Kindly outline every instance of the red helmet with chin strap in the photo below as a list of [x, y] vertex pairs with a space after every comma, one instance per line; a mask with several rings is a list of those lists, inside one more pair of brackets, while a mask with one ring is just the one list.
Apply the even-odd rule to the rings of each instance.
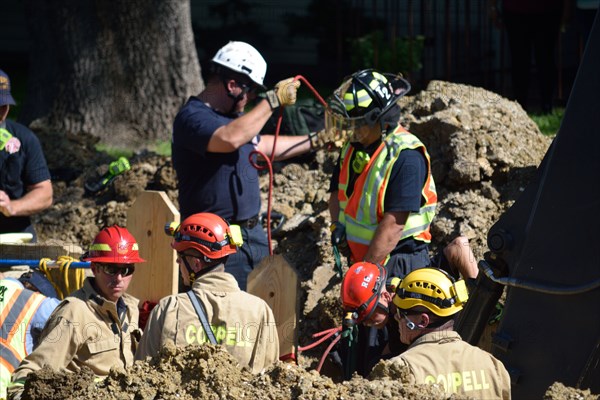
[[99, 232], [90, 246], [89, 250], [82, 258], [82, 260], [94, 262], [105, 263], [128, 264], [146, 262], [139, 256], [139, 247], [137, 241], [133, 236], [126, 228], [115, 225], [103, 229]]
[[341, 299], [345, 311], [356, 313], [356, 322], [359, 323], [371, 316], [377, 305], [382, 292], [385, 288], [386, 276], [386, 272], [384, 268], [379, 265], [368, 262], [357, 262], [350, 267], [343, 280], [341, 288]]
[[218, 216], [212, 213], [198, 213], [188, 217], [182, 222], [174, 236], [174, 240], [171, 245], [177, 252], [182, 252], [191, 248], [195, 249], [210, 259], [219, 259], [232, 254], [236, 253], [237, 249], [235, 244], [232, 239], [232, 234], [229, 226], [225, 220]]

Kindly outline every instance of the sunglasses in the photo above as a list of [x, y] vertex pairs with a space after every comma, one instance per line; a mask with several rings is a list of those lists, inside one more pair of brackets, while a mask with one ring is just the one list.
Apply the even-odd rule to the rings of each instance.
[[130, 276], [134, 273], [135, 269], [135, 265], [128, 265], [124, 267], [118, 264], [114, 265], [115, 264], [96, 264], [99, 269], [106, 274], [110, 276], [114, 276], [120, 273], [124, 277]]
[[258, 86], [254, 85], [250, 85], [236, 81], [237, 85], [242, 89], [243, 93], [249, 93], [256, 94], [258, 91]]

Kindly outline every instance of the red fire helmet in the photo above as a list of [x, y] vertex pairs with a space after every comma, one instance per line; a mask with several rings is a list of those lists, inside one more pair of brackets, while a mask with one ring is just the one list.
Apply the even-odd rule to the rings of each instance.
[[89, 249], [88, 253], [84, 255], [83, 260], [92, 262], [109, 263], [128, 264], [146, 262], [139, 256], [139, 247], [137, 241], [126, 228], [115, 225], [103, 229], [98, 233]]
[[198, 213], [188, 217], [182, 222], [174, 236], [174, 240], [171, 246], [178, 252], [182, 252], [190, 248], [195, 249], [210, 259], [219, 259], [232, 254], [236, 253], [237, 249], [232, 237], [229, 226], [225, 220], [213, 213]]
[[341, 288], [341, 299], [345, 311], [350, 312], [355, 312], [357, 316], [356, 322], [360, 323], [371, 316], [375, 309], [382, 291], [385, 289], [386, 273], [385, 269], [379, 265], [367, 262], [357, 262], [350, 267], [343, 280]]

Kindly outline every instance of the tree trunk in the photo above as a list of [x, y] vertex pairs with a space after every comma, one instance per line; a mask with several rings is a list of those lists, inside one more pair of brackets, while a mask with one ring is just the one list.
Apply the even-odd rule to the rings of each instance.
[[27, 94], [21, 116], [24, 123], [59, 132], [92, 134], [108, 145], [129, 147], [170, 138], [172, 123], [176, 112], [189, 95], [200, 93], [203, 86], [192, 30], [189, 0], [26, 0], [26, 7], [32, 43]]

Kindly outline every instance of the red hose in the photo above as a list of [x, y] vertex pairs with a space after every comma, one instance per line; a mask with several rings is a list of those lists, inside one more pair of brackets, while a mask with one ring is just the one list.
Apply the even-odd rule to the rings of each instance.
[[321, 336], [323, 336], [322, 338], [306, 346], [298, 348], [298, 352], [306, 351], [307, 350], [312, 349], [342, 330], [342, 329], [341, 325], [340, 327], [334, 328], [329, 329], [312, 335], [313, 338]]
[[323, 354], [317, 367], [316, 369], [320, 374], [320, 370], [327, 356], [338, 341], [341, 339], [342, 335], [337, 335], [335, 339], [332, 341]]

